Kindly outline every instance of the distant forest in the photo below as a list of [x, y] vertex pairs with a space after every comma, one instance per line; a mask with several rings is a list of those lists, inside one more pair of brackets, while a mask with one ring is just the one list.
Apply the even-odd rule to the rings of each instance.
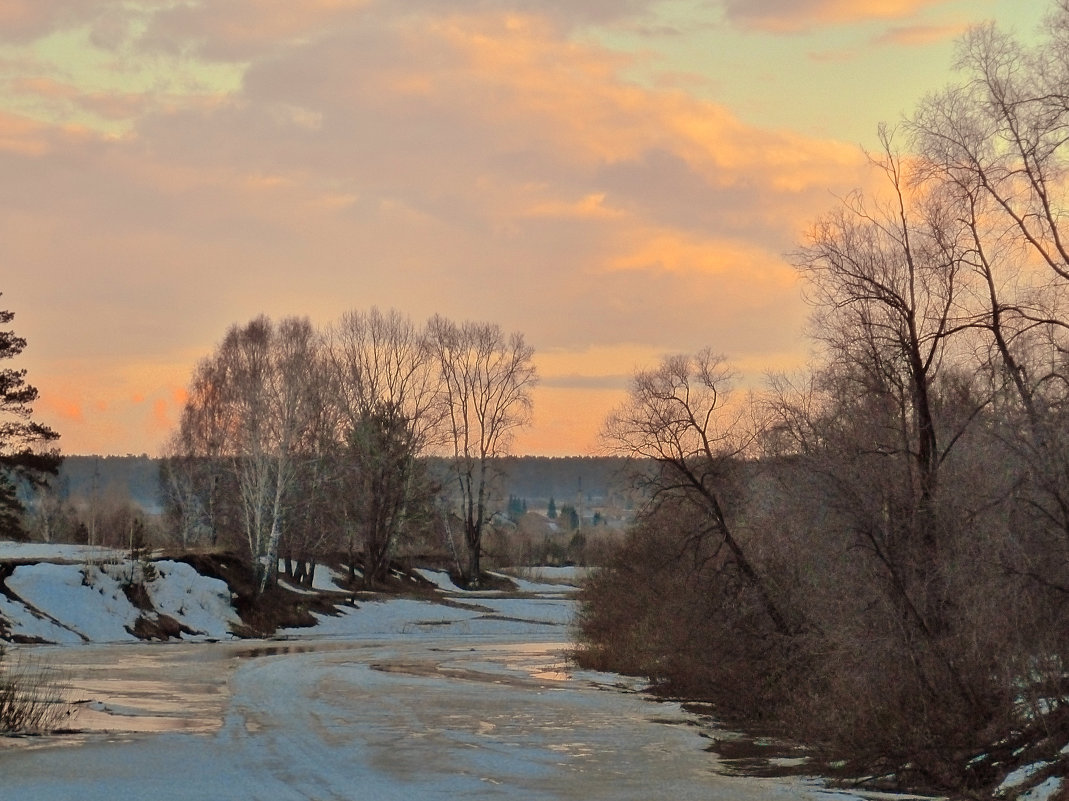
[[[624, 509], [634, 508], [633, 476], [635, 461], [621, 457], [551, 457], [517, 456], [495, 459], [501, 475], [498, 497], [502, 511], [509, 497], [521, 498], [531, 511], [544, 512], [551, 498], [558, 506], [563, 503], [591, 507], [615, 506]], [[159, 484], [159, 467], [162, 460], [145, 455], [109, 456], [79, 455], [65, 457], [53, 486], [61, 500], [107, 495], [128, 497], [149, 514], [160, 513], [163, 505]], [[446, 480], [447, 460], [432, 457], [428, 459], [434, 474]]]

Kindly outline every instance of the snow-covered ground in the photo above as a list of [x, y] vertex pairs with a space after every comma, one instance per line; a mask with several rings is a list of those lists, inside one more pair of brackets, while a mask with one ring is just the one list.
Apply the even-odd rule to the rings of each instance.
[[[132, 630], [139, 617], [146, 616], [152, 620], [165, 613], [194, 632], [184, 637], [215, 639], [230, 636], [230, 628], [241, 621], [232, 608], [229, 589], [223, 581], [202, 576], [185, 563], [164, 560], [152, 563], [151, 575], [134, 575], [143, 568], [136, 562], [93, 564], [43, 562], [18, 565], [4, 583], [15, 598], [0, 596], [0, 614], [10, 637], [34, 638], [54, 643], [97, 642], [116, 642], [137, 640]], [[136, 578], [142, 583], [155, 611], [147, 614], [133, 604], [122, 588]]]
[[126, 552], [111, 548], [85, 545], [41, 543], [29, 543], [0, 540], [0, 558], [9, 560], [30, 561], [45, 561], [76, 564], [97, 563], [122, 560]]

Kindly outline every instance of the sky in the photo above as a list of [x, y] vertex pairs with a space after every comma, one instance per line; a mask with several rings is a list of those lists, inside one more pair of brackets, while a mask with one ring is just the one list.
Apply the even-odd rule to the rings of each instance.
[[746, 381], [807, 362], [806, 309], [789, 255], [818, 216], [869, 179], [865, 158], [881, 122], [898, 123], [924, 96], [953, 80], [954, 41], [971, 26], [992, 20], [1028, 39], [1051, 6], [1040, 0], [403, 0], [3, 0], [0, 16], [0, 305], [16, 314], [12, 328], [30, 344], [14, 363], [40, 391], [34, 417], [58, 430], [66, 454], [159, 454], [177, 422], [194, 365], [212, 352], [229, 327], [264, 313], [276, 319], [297, 314], [325, 326], [349, 310], [396, 308], [420, 323], [435, 314], [519, 330], [535, 349], [539, 376], [532, 424], [513, 444], [514, 453], [556, 456], [599, 453], [603, 418], [626, 397], [629, 376], [670, 354], [710, 348], [730, 358]]

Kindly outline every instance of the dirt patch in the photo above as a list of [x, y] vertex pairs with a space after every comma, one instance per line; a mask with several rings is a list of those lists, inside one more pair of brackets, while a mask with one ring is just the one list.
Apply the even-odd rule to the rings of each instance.
[[268, 637], [281, 628], [313, 627], [316, 621], [312, 614], [336, 615], [337, 593], [326, 595], [318, 593], [297, 592], [271, 581], [263, 593], [258, 593], [258, 581], [254, 571], [243, 559], [232, 553], [192, 554], [178, 557], [178, 561], [188, 564], [202, 575], [223, 580], [228, 586], [232, 595], [232, 604], [243, 624], [234, 630], [235, 635], [245, 637]]
[[158, 614], [153, 616], [142, 616], [138, 618], [134, 625], [129, 631], [135, 636], [143, 640], [158, 640], [163, 641], [181, 638], [183, 634], [192, 636], [198, 633], [167, 614]]
[[154, 609], [151, 599], [143, 582], [136, 582], [124, 581], [121, 585], [124, 594], [134, 607], [144, 612], [152, 612]]

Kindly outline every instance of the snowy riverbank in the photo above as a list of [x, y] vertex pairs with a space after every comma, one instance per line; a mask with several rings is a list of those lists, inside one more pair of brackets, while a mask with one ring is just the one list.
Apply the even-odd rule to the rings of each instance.
[[[187, 562], [167, 559], [131, 560], [120, 551], [82, 546], [0, 542], [0, 565], [4, 566], [0, 591], [0, 638], [15, 642], [63, 644], [129, 642], [146, 639], [217, 640], [230, 638], [244, 625], [234, 604], [237, 595], [221, 578], [203, 575]], [[511, 580], [518, 594], [559, 602], [529, 605], [524, 598], [504, 598], [502, 592], [465, 593], [443, 571], [424, 569], [414, 571], [442, 596], [479, 600], [476, 607], [446, 607], [436, 612], [455, 623], [469, 618], [506, 618], [541, 621], [548, 613], [556, 626], [569, 623], [573, 604], [559, 601], [575, 592], [575, 569], [547, 569]], [[325, 565], [320, 565], [312, 588], [282, 582], [293, 593], [320, 596], [324, 610], [337, 603], [336, 614], [313, 614], [317, 625], [284, 630], [290, 636], [330, 635], [342, 630], [362, 634], [380, 633], [395, 623], [376, 612], [382, 605], [361, 600], [359, 610], [353, 606], [353, 595], [338, 585], [341, 575]], [[398, 601], [387, 618], [413, 608], [417, 601]]]

